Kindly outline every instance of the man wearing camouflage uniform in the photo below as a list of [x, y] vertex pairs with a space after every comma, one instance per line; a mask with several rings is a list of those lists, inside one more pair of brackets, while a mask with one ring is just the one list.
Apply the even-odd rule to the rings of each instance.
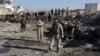
[[26, 19], [24, 15], [22, 15], [22, 18], [20, 20], [21, 27], [21, 31], [25, 31], [26, 27]]
[[61, 41], [61, 37], [63, 37], [63, 28], [59, 21], [57, 20], [59, 19], [55, 19], [55, 20], [52, 26], [52, 32], [53, 30], [52, 36], [52, 40], [50, 45], [49, 50], [51, 50], [54, 44], [54, 41], [57, 41], [57, 51], [58, 53], [59, 49], [61, 46], [60, 47]]

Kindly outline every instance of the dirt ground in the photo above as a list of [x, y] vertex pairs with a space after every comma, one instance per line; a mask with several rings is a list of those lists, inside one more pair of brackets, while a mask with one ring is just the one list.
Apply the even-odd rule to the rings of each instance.
[[[49, 44], [50, 40], [49, 42], [48, 37], [45, 36], [45, 44], [42, 44], [38, 42], [37, 37], [37, 33], [35, 29], [36, 29], [36, 25], [27, 24], [27, 28], [25, 32], [21, 32], [20, 29], [20, 24], [16, 23], [2, 22], [0, 22], [0, 56], [100, 56], [100, 49], [98, 49], [91, 44], [79, 45], [76, 44], [80, 42], [76, 41], [74, 41], [69, 45], [78, 45], [76, 46], [71, 46], [63, 48], [60, 49], [59, 53], [56, 53], [56, 49], [54, 45], [54, 49], [53, 47], [52, 51], [48, 51]], [[47, 32], [46, 27], [49, 25], [46, 25], [44, 32]], [[61, 44], [64, 45], [65, 45], [65, 43]]]

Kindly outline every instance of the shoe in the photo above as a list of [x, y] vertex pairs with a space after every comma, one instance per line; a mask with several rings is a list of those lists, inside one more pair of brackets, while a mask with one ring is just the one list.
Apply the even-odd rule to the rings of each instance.
[[50, 46], [49, 49], [50, 50], [51, 50]]
[[57, 54], [59, 52], [59, 48], [57, 48]]
[[59, 46], [59, 48], [63, 48], [63, 46]]

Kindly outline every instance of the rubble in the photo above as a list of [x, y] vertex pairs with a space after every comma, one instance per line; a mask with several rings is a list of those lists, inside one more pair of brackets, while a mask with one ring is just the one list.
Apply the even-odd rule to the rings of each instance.
[[96, 14], [89, 16], [91, 17], [84, 17], [86, 18], [79, 20], [86, 25], [94, 26], [97, 27], [95, 26], [100, 26], [100, 18], [99, 20], [100, 16], [100, 12], [99, 12], [95, 13]]
[[[58, 53], [57, 53], [54, 51], [47, 52], [48, 50], [49, 43], [50, 41], [46, 39], [48, 39], [45, 35], [46, 43], [44, 44], [42, 44], [37, 41], [37, 37], [36, 33], [38, 32], [32, 30], [35, 29], [36, 29], [36, 25], [27, 24], [27, 28], [29, 28], [24, 32], [20, 32], [20, 24], [16, 23], [12, 23], [6, 22], [8, 23], [0, 22], [1, 23], [0, 26], [0, 39], [3, 39], [1, 40], [0, 41], [0, 46], [2, 46], [0, 49], [3, 49], [1, 50], [0, 51], [1, 52], [5, 51], [3, 52], [5, 53], [0, 53], [0, 56], [34, 56], [32, 55], [37, 56], [72, 56], [70, 55], [76, 56], [80, 56], [84, 55], [82, 56], [86, 55], [91, 56], [89, 55], [93, 56], [97, 56], [95, 55], [93, 54], [92, 55], [92, 51], [90, 53], [85, 51], [84, 49], [86, 48], [81, 48], [80, 47], [81, 45], [76, 47], [72, 47], [68, 48], [69, 47], [65, 48], [61, 48], [61, 51]], [[48, 30], [46, 29], [52, 26], [48, 24], [47, 24], [46, 23], [44, 31], [47, 32]], [[91, 46], [92, 45], [93, 47], [94, 45], [91, 44], [91, 45], [84, 46], [83, 44], [82, 47], [86, 47], [87, 49], [87, 47], [91, 48]], [[86, 27], [88, 26], [84, 27], [83, 28], [84, 31], [87, 30], [88, 27]], [[93, 30], [96, 28], [89, 27], [89, 28]], [[76, 44], [74, 41], [73, 45]], [[98, 52], [94, 52], [93, 53], [95, 53], [99, 53]], [[97, 55], [98, 56], [99, 55], [100, 55], [100, 54], [98, 54]]]

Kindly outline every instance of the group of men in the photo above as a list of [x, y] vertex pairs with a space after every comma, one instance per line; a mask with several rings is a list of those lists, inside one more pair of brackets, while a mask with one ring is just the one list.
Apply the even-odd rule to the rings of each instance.
[[[53, 48], [54, 44], [55, 41], [57, 43], [56, 47], [57, 45], [57, 52], [58, 52], [60, 47], [62, 47], [61, 44], [61, 39], [64, 38], [64, 30], [63, 26], [62, 21], [59, 17], [55, 17], [57, 18], [54, 18], [54, 20], [52, 24], [51, 31], [51, 37], [52, 41], [51, 39], [49, 49], [50, 50]], [[44, 17], [41, 17], [41, 18], [37, 20], [37, 36], [40, 43], [45, 43], [44, 32]], [[21, 26], [21, 30], [22, 32], [25, 31], [26, 25], [26, 20], [24, 16], [23, 15], [21, 21], [20, 19]]]
[[[60, 17], [56, 17], [56, 18], [50, 16], [53, 16], [49, 14], [48, 19], [51, 18], [53, 19], [49, 21], [52, 22], [53, 21], [51, 29], [51, 33], [49, 34], [52, 36], [50, 36], [52, 40], [50, 41], [49, 50], [51, 50], [53, 48], [55, 40], [57, 44], [56, 46], [57, 50], [58, 53], [60, 47], [62, 47], [61, 44], [61, 40], [65, 38], [63, 37], [66, 37], [67, 34], [67, 38], [69, 39], [70, 42], [72, 38], [72, 37], [76, 37], [76, 38], [80, 39], [80, 35], [82, 38], [85, 33], [83, 32], [88, 29], [83, 29], [84, 27], [84, 25], [80, 23], [81, 22], [76, 19], [75, 21], [75, 19], [71, 21], [72, 20], [66, 20], [68, 21], [67, 24], [67, 29], [66, 26], [64, 26]], [[37, 19], [37, 36], [40, 43], [45, 43], [44, 32], [44, 23], [45, 25], [44, 21], [44, 17], [38, 18], [38, 17], [35, 17], [39, 19]], [[26, 27], [26, 20], [25, 16], [22, 16], [21, 20], [20, 18], [21, 30], [21, 31], [25, 31]], [[53, 14], [53, 11], [51, 11], [51, 14]], [[75, 24], [75, 26], [72, 25]]]
[[[54, 43], [55, 40], [57, 43], [57, 52], [58, 52], [60, 47], [63, 47], [59, 44], [61, 44], [61, 37], [62, 39], [64, 35], [63, 28], [62, 24], [61, 24], [59, 19], [57, 18], [55, 18], [53, 23], [52, 26], [52, 32], [51, 36], [52, 34], [51, 39], [52, 39], [50, 43], [49, 49], [50, 51], [53, 47]], [[44, 40], [43, 33], [43, 29], [44, 23], [43, 18], [41, 19], [39, 19], [37, 23], [37, 29], [38, 27], [37, 32], [38, 36], [37, 34], [38, 37], [38, 40], [43, 43], [46, 42]]]

